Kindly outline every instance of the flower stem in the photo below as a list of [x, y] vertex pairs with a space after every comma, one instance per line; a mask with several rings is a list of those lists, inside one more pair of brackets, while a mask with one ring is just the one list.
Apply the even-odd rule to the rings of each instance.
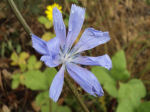
[[22, 16], [20, 12], [15, 4], [13, 0], [7, 0], [9, 5], [17, 18], [21, 24], [22, 24], [24, 28], [28, 35], [29, 33], [29, 36], [32, 32], [32, 31]]
[[88, 108], [87, 108], [82, 99], [77, 91], [75, 87], [71, 82], [70, 78], [69, 78], [67, 73], [66, 72], [65, 78], [65, 82], [66, 84], [72, 92], [75, 97], [81, 106], [84, 111], [85, 112], [89, 112]]
[[49, 99], [49, 110], [50, 108], [49, 112], [52, 112], [52, 102], [53, 104], [52, 99]]
[[[24, 19], [20, 12], [17, 8], [17, 7], [14, 2], [13, 0], [7, 0], [9, 5], [17, 18], [20, 23], [21, 23], [25, 30], [27, 34], [31, 35], [32, 33], [32, 31]], [[65, 81], [67, 85], [71, 90], [74, 95], [81, 106], [83, 108], [84, 112], [89, 112], [88, 108], [86, 106], [78, 93], [75, 87], [71, 82], [68, 76], [68, 74], [66, 74]], [[50, 112], [52, 112], [52, 102], [50, 99]]]

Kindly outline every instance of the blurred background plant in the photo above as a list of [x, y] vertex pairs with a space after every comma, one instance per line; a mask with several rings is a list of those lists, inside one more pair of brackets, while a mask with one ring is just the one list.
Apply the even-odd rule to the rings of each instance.
[[[88, 67], [97, 77], [104, 89], [105, 95], [99, 99], [91, 96], [86, 93], [77, 85], [79, 93], [80, 93], [91, 112], [150, 112], [150, 40], [150, 0], [99, 0], [53, 0], [38, 0], [34, 1], [30, 0], [14, 0], [29, 25], [35, 34], [47, 41], [55, 36], [52, 20], [48, 18], [45, 12], [48, 8], [46, 7], [52, 7], [57, 4], [62, 12], [66, 26], [68, 25], [69, 13], [71, 4], [73, 3], [86, 8], [86, 18], [81, 32], [83, 32], [86, 27], [93, 27], [96, 29], [104, 31], [109, 31], [111, 37], [111, 41], [104, 45], [94, 48], [91, 52], [89, 51], [85, 52], [86, 55], [97, 56], [107, 53], [111, 56], [113, 64], [113, 68], [109, 71], [101, 67]], [[31, 45], [31, 39], [24, 31], [24, 30], [10, 9], [6, 1], [7, 0], [2, 0], [0, 3], [0, 71], [0, 111], [5, 112], [29, 112], [33, 111], [38, 112], [40, 111], [45, 112], [49, 112], [49, 103], [48, 90], [52, 80], [57, 71], [53, 68], [48, 68], [38, 60], [40, 59], [40, 55], [35, 52]], [[81, 108], [67, 87], [64, 85], [63, 92], [58, 102], [52, 104], [52, 112], [82, 112]]]

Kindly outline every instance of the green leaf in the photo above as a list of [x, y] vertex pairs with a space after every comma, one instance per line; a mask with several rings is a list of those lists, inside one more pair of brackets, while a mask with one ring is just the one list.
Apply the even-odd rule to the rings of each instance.
[[144, 86], [144, 85], [141, 80], [135, 79], [130, 80], [128, 83], [123, 84], [125, 83], [120, 83], [120, 89], [119, 87], [118, 97], [119, 105], [117, 109], [118, 111], [116, 112], [123, 112], [118, 110], [122, 109], [120, 110], [122, 110], [126, 108], [127, 104], [124, 104], [128, 102], [128, 106], [130, 107], [127, 107], [132, 109], [130, 110], [137, 108], [139, 106], [141, 98], [145, 96], [146, 94], [146, 90]]
[[13, 89], [19, 88], [18, 87], [20, 83], [19, 80], [13, 80], [12, 83], [11, 88], [12, 86], [12, 90]]
[[92, 66], [92, 71], [101, 83], [102, 84], [104, 84], [108, 82], [113, 83], [114, 81], [111, 77], [110, 75], [109, 77], [109, 71], [102, 67], [94, 66], [93, 68]]
[[116, 83], [115, 82], [111, 83], [107, 82], [109, 83], [105, 83], [104, 86], [104, 88], [108, 93], [109, 94], [114, 97], [117, 97], [118, 93], [116, 86]]
[[49, 92], [47, 91], [46, 91], [39, 93], [36, 97], [36, 101], [35, 99], [36, 105], [40, 106], [42, 112], [49, 112], [49, 104], [50, 106], [49, 102], [50, 98], [49, 100]]
[[18, 56], [14, 51], [11, 55], [11, 59], [12, 61], [11, 65], [18, 65]]
[[126, 61], [125, 54], [123, 50], [121, 50], [117, 52], [112, 58], [113, 67], [115, 68], [122, 69], [126, 69]]
[[[145, 97], [146, 94], [146, 89], [142, 81], [138, 79], [132, 79], [132, 80], [130, 80], [128, 83], [131, 86], [132, 85], [132, 90], [134, 88], [134, 93], [136, 93], [136, 95], [135, 94], [132, 95], [136, 97], [140, 97], [141, 98]], [[131, 88], [131, 87], [130, 88]], [[133, 91], [133, 90], [132, 91]]]
[[[49, 100], [49, 93], [50, 92], [47, 91], [43, 92], [37, 95], [36, 98], [36, 104], [41, 107], [41, 111], [44, 112], [49, 112], [49, 104], [50, 106], [49, 102], [50, 98]], [[57, 105], [57, 103], [52, 102], [52, 112], [71, 112], [71, 110], [66, 106], [61, 106]]]
[[28, 62], [27, 66], [29, 70], [33, 70], [35, 65], [36, 65], [36, 57], [34, 56], [30, 56], [29, 60], [28, 58]]
[[130, 73], [126, 70], [118, 70], [120, 69], [116, 70], [118, 69], [112, 69], [111, 72], [111, 76], [116, 80], [126, 80], [130, 77]]
[[33, 67], [36, 69], [40, 69], [42, 65], [42, 62], [39, 61], [35, 63], [37, 64]]
[[134, 112], [134, 108], [130, 105], [130, 100], [124, 100], [120, 102], [117, 108], [116, 112]]
[[46, 81], [47, 79], [47, 78], [44, 73], [43, 73], [38, 70], [31, 70], [25, 73], [24, 74], [25, 79], [24, 83], [26, 87], [31, 89], [34, 90], [45, 90], [49, 88], [49, 86]]
[[56, 36], [56, 35], [50, 32], [45, 32], [42, 37], [43, 40], [48, 41], [51, 39]]
[[26, 64], [26, 61], [25, 61], [29, 56], [30, 55], [26, 52], [22, 52], [19, 56], [19, 64]]
[[126, 68], [126, 61], [125, 54], [123, 50], [119, 51], [112, 57], [112, 66], [113, 64], [111, 71], [111, 76], [116, 80], [125, 80], [129, 78], [130, 76], [130, 75]]
[[51, 23], [46, 17], [42, 16], [40, 16], [39, 18], [38, 16], [38, 21], [45, 26], [45, 28], [49, 29], [50, 28], [51, 28], [53, 24], [52, 25], [52, 21]]
[[49, 92], [47, 91], [45, 91], [40, 93], [36, 96], [36, 100], [34, 101], [36, 101], [36, 105], [41, 106], [46, 104], [49, 100]]
[[19, 62], [18, 63], [20, 68], [23, 73], [27, 67], [26, 60], [29, 56], [30, 55], [26, 52], [22, 52], [19, 56]]
[[102, 67], [92, 67], [92, 71], [95, 75], [99, 81], [104, 87], [104, 88], [111, 96], [116, 97], [117, 97], [118, 91], [117, 93], [116, 83], [114, 79], [109, 75], [109, 71], [106, 69]]
[[69, 108], [66, 106], [57, 106], [57, 107], [55, 112], [71, 112], [70, 108]]
[[55, 68], [46, 68], [44, 72], [44, 73], [47, 78], [46, 79], [48, 85], [51, 85], [51, 83], [53, 80], [53, 79], [55, 76], [57, 72]]
[[32, 89], [33, 90], [47, 90], [49, 87], [54, 77], [57, 72], [55, 68], [46, 68], [44, 72], [40, 72], [39, 70], [31, 70], [23, 74], [24, 78], [24, 85], [28, 88]]
[[19, 57], [14, 51], [11, 56], [12, 63], [10, 64], [13, 65], [19, 65], [20, 68], [22, 72], [25, 71], [26, 67], [27, 67], [26, 64], [26, 60], [29, 56], [29, 54], [25, 52], [20, 53]]
[[21, 64], [20, 62], [19, 66], [22, 72], [24, 72], [26, 70], [27, 66], [26, 64]]
[[13, 75], [12, 76], [12, 81], [11, 85], [12, 89], [15, 89], [19, 86], [20, 82], [20, 74], [15, 74]]
[[28, 63], [27, 66], [29, 70], [39, 69], [42, 65], [42, 64], [39, 60], [39, 63], [34, 55], [30, 56], [30, 58], [28, 59]]
[[41, 17], [38, 17], [38, 21], [42, 24], [48, 23], [47, 22], [47, 18], [43, 16], [39, 16]]
[[42, 105], [41, 110], [41, 112], [49, 112], [50, 111], [49, 107], [49, 103], [45, 104], [47, 105]]
[[149, 112], [150, 110], [150, 101], [146, 101], [146, 102], [141, 103], [137, 110], [137, 112]]

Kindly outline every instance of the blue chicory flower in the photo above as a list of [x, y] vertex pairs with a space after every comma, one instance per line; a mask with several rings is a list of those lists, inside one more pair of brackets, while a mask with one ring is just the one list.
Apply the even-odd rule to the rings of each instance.
[[71, 12], [69, 20], [69, 24], [68, 33], [66, 37], [66, 31], [65, 24], [64, 24], [61, 12], [56, 8], [53, 9], [53, 20], [54, 28], [56, 35], [57, 36], [47, 42], [32, 34], [32, 40], [33, 48], [42, 55], [41, 60], [42, 61], [49, 67], [55, 67], [61, 64], [62, 64], [62, 66], [54, 78], [52, 82], [51, 86], [49, 90], [49, 96], [56, 102], [58, 99], [61, 93], [63, 87], [64, 79], [64, 73], [66, 68], [68, 72], [71, 77], [88, 93], [94, 96], [103, 96], [104, 93], [102, 88], [99, 82], [93, 73], [92, 73], [86, 69], [79, 66], [78, 64], [85, 65], [100, 66], [104, 67], [108, 69], [111, 69], [112, 65], [110, 57], [106, 54], [102, 56], [95, 57], [83, 56], [81, 54], [82, 52], [93, 48], [97, 46], [105, 43], [109, 41], [110, 39], [108, 32], [104, 32], [96, 30], [92, 28], [87, 28], [82, 35], [78, 43], [72, 48], [72, 46], [77, 37], [78, 36], [82, 26], [84, 20], [85, 14], [85, 9], [80, 7], [73, 4], [71, 8]]

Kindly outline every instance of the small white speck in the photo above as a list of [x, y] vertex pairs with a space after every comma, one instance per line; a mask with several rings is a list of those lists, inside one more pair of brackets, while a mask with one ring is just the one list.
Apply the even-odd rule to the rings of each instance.
[[81, 18], [84, 19], [84, 16], [82, 14]]
[[72, 25], [70, 25], [68, 30], [69, 30], [70, 33], [72, 30]]
[[74, 11], [74, 10], [72, 10], [71, 12], [73, 15]]

